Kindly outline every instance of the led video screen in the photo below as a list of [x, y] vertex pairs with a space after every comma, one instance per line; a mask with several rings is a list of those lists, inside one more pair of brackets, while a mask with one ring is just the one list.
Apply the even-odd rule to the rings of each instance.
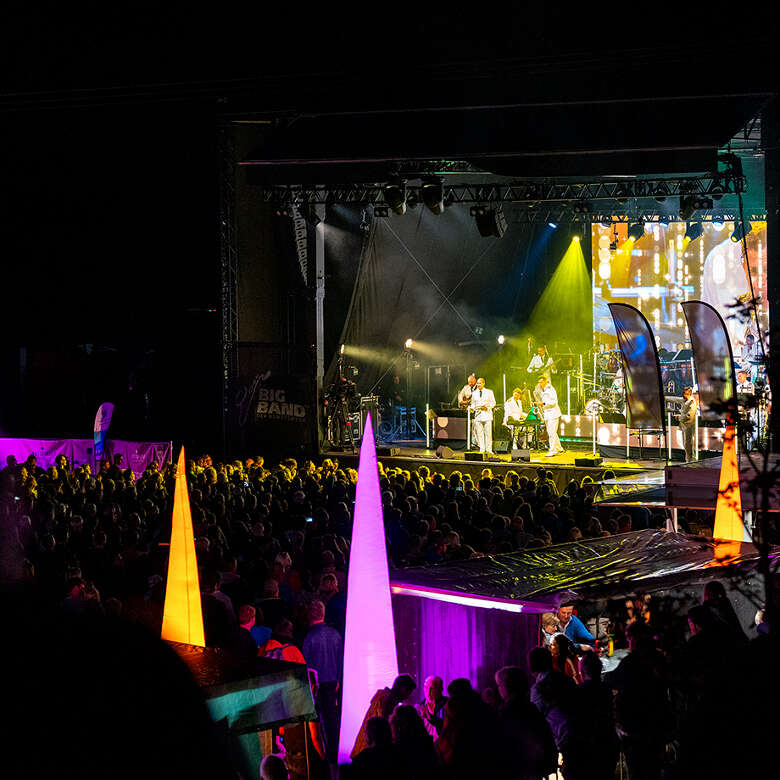
[[[746, 238], [747, 258], [743, 257], [743, 243], [733, 240], [734, 222], [703, 221], [694, 223], [672, 222], [667, 225], [652, 223], [631, 228], [626, 222], [592, 226], [594, 341], [604, 349], [614, 349], [618, 344], [607, 304], [619, 301], [634, 306], [642, 312], [654, 331], [659, 351], [673, 354], [686, 347], [688, 340], [686, 322], [681, 303], [688, 300], [701, 300], [710, 304], [720, 313], [728, 329], [735, 358], [739, 360], [749, 334], [753, 334], [756, 342], [759, 328], [766, 344], [768, 317], [766, 281], [766, 222], [752, 222]], [[741, 322], [734, 307], [737, 302], [749, 302], [751, 298], [751, 276], [754, 296], [758, 299], [758, 327], [754, 316]], [[629, 229], [636, 238], [629, 238]]]

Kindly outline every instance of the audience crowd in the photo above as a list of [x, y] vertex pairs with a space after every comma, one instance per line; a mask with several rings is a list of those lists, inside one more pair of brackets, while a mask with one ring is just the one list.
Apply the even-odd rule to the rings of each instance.
[[[767, 632], [749, 642], [722, 588], [714, 582], [704, 603], [690, 611], [690, 639], [673, 648], [659, 640], [664, 627], [651, 623], [641, 605], [626, 619], [627, 656], [605, 677], [592, 637], [567, 606], [543, 617], [539, 645], [522, 664], [496, 670], [493, 687], [479, 692], [466, 680], [427, 679], [416, 699], [417, 681], [404, 674], [371, 701], [347, 774], [354, 778], [540, 778], [560, 770], [566, 778], [614, 777], [620, 752], [624, 755], [630, 778], [659, 777], [664, 765], [686, 777], [738, 773], [745, 755], [716, 750], [710, 741], [717, 733], [739, 745], [748, 723], [730, 710], [748, 685], [755, 689], [769, 660]], [[187, 466], [207, 644], [244, 656], [263, 655], [307, 664], [314, 669], [321, 723], [297, 740], [289, 728], [278, 743], [286, 759], [264, 761], [263, 777], [301, 776], [295, 756], [311, 751], [325, 778], [336, 757], [349, 543], [357, 473], [334, 459], [299, 464], [291, 458], [269, 468], [261, 456], [223, 464], [202, 456]], [[19, 581], [65, 615], [108, 615], [160, 634], [175, 466], [153, 464], [140, 476], [107, 459], [94, 474], [88, 465], [72, 468], [62, 456], [44, 471], [32, 455], [21, 465], [11, 458], [0, 474], [0, 512], [15, 531], [11, 547]], [[485, 468], [477, 481], [456, 471], [446, 477], [421, 465], [414, 471], [380, 466], [380, 484], [390, 563], [394, 567], [428, 565], [664, 526], [666, 514], [639, 506], [628, 512], [594, 505], [598, 487], [589, 477], [559, 489], [551, 472], [539, 467], [533, 479], [510, 470], [500, 479]], [[694, 527], [700, 519], [693, 512], [682, 519]]]

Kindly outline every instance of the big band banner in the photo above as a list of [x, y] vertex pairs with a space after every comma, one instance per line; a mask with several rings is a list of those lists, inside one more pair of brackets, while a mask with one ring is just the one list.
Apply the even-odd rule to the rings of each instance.
[[635, 308], [629, 305], [620, 303], [610, 303], [609, 308], [614, 322], [623, 359], [627, 409], [627, 425], [632, 428], [652, 428], [665, 430], [664, 403], [660, 367], [653, 333], [645, 317]]
[[252, 450], [256, 449], [263, 454], [274, 451], [298, 452], [301, 447], [311, 446], [313, 440], [312, 431], [316, 423], [313, 400], [317, 395], [307, 377], [277, 373], [266, 369], [251, 376], [239, 377], [233, 384], [231, 410], [231, 445], [238, 449]]
[[710, 305], [701, 301], [689, 301], [681, 304], [687, 321], [693, 353], [701, 414], [704, 420], [721, 421], [727, 420], [727, 413], [725, 404], [736, 397], [736, 387], [733, 356], [727, 328], [719, 313]]

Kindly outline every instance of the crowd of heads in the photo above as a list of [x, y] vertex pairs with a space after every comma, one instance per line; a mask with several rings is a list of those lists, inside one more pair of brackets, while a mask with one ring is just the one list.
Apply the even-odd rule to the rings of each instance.
[[[633, 603], [625, 634], [632, 663], [617, 677], [603, 683], [599, 656], [570, 643], [560, 630], [561, 615], [545, 615], [540, 623], [556, 637], [531, 653], [526, 666], [497, 669], [491, 690], [475, 691], [469, 680], [444, 681], [435, 675], [424, 682], [413, 707], [408, 702], [416, 681], [404, 677], [395, 683], [393, 712], [366, 723], [368, 743], [395, 758], [379, 761], [407, 778], [442, 771], [446, 777], [485, 776], [485, 755], [493, 762], [490, 776], [513, 777], [520, 747], [536, 757], [532, 766], [546, 768], [552, 753], [563, 755], [572, 778], [584, 762], [615, 759], [614, 735], [649, 728], [647, 718], [638, 716], [631, 696], [642, 690], [660, 723], [676, 689], [684, 692], [687, 710], [679, 722], [693, 734], [700, 734], [689, 713], [710, 724], [710, 712], [723, 713], [723, 706], [712, 707], [711, 688], [728, 661], [757, 674], [763, 659], [751, 657], [722, 587], [709, 585], [704, 606], [690, 611], [690, 644], [662, 653], [649, 623], [646, 603]], [[308, 627], [324, 622], [344, 634], [347, 577], [357, 472], [331, 459], [299, 463], [291, 457], [269, 467], [260, 456], [223, 464], [204, 456], [186, 465], [208, 645], [231, 647], [240, 629], [252, 635], [257, 646], [300, 652]], [[100, 615], [143, 626], [160, 635], [175, 473], [174, 464], [152, 464], [138, 476], [117, 461], [104, 461], [99, 468], [71, 467], [63, 457], [45, 470], [31, 457], [21, 464], [11, 459], [0, 473], [0, 510], [7, 533], [3, 562], [22, 588], [34, 591], [40, 602], [57, 605], [63, 615]], [[589, 478], [559, 486], [549, 470], [507, 471], [501, 478], [485, 468], [477, 477], [455, 471], [445, 476], [421, 464], [416, 470], [380, 466], [379, 479], [391, 567], [428, 565], [600, 537], [664, 525], [666, 514], [637, 507], [629, 513], [594, 504], [600, 486]], [[602, 707], [601, 738], [609, 755], [596, 756], [582, 745], [592, 745], [595, 725], [578, 715], [588, 707]], [[609, 694], [618, 723], [610, 726], [603, 698]], [[688, 744], [685, 761], [702, 758]], [[267, 762], [268, 777], [281, 770], [276, 762]], [[566, 685], [540, 684], [551, 676]]]
[[[122, 466], [120, 458], [104, 461], [93, 471], [87, 464], [72, 468], [63, 455], [52, 466], [42, 470], [32, 455], [21, 465], [11, 458], [0, 474], [1, 511], [14, 523], [21, 578], [35, 583], [49, 599], [69, 598], [71, 605], [125, 613], [148, 622], [159, 618], [166, 566], [175, 466], [152, 464], [139, 476]], [[297, 624], [306, 619], [294, 609], [317, 596], [326, 604], [345, 589], [357, 471], [326, 457], [320, 464], [288, 458], [269, 468], [261, 456], [227, 463], [214, 463], [208, 455], [187, 464], [191, 511], [202, 587], [207, 594], [233, 591], [231, 618], [245, 605], [262, 610], [262, 601], [280, 597], [294, 607], [285, 617]], [[600, 487], [589, 477], [558, 486], [551, 471], [541, 468], [521, 474], [512, 468], [500, 477], [487, 468], [475, 477], [455, 470], [447, 476], [420, 465], [416, 470], [380, 466], [380, 484], [391, 566], [406, 567], [515, 551], [663, 525], [666, 515], [639, 507], [630, 510], [601, 509], [593, 502]], [[274, 619], [256, 612], [256, 623]]]

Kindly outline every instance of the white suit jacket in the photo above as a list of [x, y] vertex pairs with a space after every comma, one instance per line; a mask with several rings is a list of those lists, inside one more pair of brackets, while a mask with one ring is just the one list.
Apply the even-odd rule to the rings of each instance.
[[504, 404], [504, 415], [503, 424], [506, 425], [509, 417], [517, 419], [524, 417], [524, 414], [521, 401], [515, 401], [513, 397], [510, 397]]
[[557, 393], [551, 384], [548, 384], [544, 389], [542, 393], [542, 402], [545, 408], [544, 407], [543, 413], [545, 421], [560, 418], [561, 416], [561, 411], [558, 405]]
[[[488, 422], [493, 420], [493, 409], [496, 404], [493, 391], [486, 388], [482, 390], [475, 389], [472, 394], [471, 401], [471, 409], [475, 412], [474, 419], [477, 422]], [[481, 406], [487, 406], [488, 410], [477, 410]]]

